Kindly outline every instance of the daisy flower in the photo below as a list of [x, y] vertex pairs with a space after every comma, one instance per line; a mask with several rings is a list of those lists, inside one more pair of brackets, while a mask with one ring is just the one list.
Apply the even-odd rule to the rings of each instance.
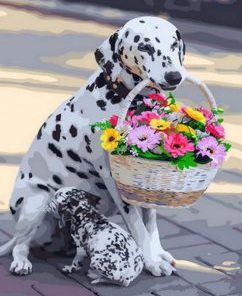
[[118, 145], [121, 138], [120, 133], [116, 130], [113, 128], [107, 128], [109, 129], [104, 130], [100, 138], [101, 140], [101, 145], [104, 150], [111, 151], [115, 149]]
[[161, 135], [158, 133], [157, 133], [151, 128], [147, 126], [141, 126], [134, 129], [130, 132], [128, 136], [127, 143], [130, 145], [137, 145], [137, 147], [141, 149], [144, 152], [148, 150], [149, 148], [150, 150], [154, 149], [157, 144], [159, 144], [159, 143], [161, 139]]
[[163, 119], [153, 119], [150, 121], [150, 125], [153, 129], [158, 130], [164, 130], [170, 127], [170, 122], [167, 121]]
[[175, 158], [182, 156], [186, 153], [188, 152], [192, 152], [194, 151], [194, 147], [193, 143], [189, 142], [187, 138], [184, 135], [176, 133], [171, 133], [171, 134], [167, 136], [164, 142], [164, 148]]
[[200, 122], [204, 124], [206, 123], [206, 119], [204, 115], [201, 112], [194, 109], [190, 107], [185, 107], [183, 108], [182, 109], [182, 110], [186, 115], [192, 119], [194, 119], [196, 121]]
[[214, 166], [217, 166], [222, 164], [224, 160], [226, 153], [224, 145], [220, 144], [219, 145], [217, 141], [214, 137], [211, 136], [207, 137], [206, 137], [199, 141], [196, 147], [198, 151], [196, 155], [207, 156], [212, 160], [211, 164]]
[[223, 126], [222, 125], [208, 124], [205, 129], [206, 131], [207, 132], [214, 136], [214, 137], [219, 138], [224, 138], [225, 136], [225, 131]]

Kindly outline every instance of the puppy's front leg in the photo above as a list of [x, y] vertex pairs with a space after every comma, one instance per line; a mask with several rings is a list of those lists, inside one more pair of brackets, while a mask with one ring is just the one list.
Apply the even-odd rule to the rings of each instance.
[[62, 268], [62, 272], [65, 273], [71, 273], [75, 271], [79, 271], [81, 268], [81, 264], [83, 260], [86, 255], [86, 253], [84, 249], [80, 246], [76, 248], [76, 254], [73, 260], [71, 265], [66, 265]]

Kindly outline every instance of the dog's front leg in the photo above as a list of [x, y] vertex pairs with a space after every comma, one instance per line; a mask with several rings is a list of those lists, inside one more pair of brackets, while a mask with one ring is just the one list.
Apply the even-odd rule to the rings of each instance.
[[168, 275], [172, 274], [173, 268], [172, 263], [174, 259], [173, 259], [171, 255], [169, 259], [167, 256], [165, 261], [160, 252], [160, 248], [162, 249], [160, 245], [157, 247], [156, 231], [148, 231], [153, 229], [154, 225], [153, 226], [154, 220], [150, 220], [150, 222], [146, 229], [146, 227], [140, 214], [137, 207], [124, 203], [121, 198], [114, 180], [108, 173], [109, 177], [102, 176], [105, 184], [111, 194], [113, 199], [121, 214], [129, 230], [134, 238], [136, 242], [141, 248], [143, 252], [144, 261], [146, 269], [156, 276], [159, 276], [163, 274]]
[[160, 242], [159, 231], [157, 225], [157, 218], [156, 209], [147, 209], [143, 208], [142, 210], [144, 223], [149, 234], [149, 239], [150, 237], [149, 243], [153, 247], [149, 249], [152, 251], [153, 255], [159, 258], [161, 258], [161, 264], [163, 271], [164, 275], [169, 275], [175, 270], [174, 265], [175, 267], [175, 260], [170, 253], [164, 250]]

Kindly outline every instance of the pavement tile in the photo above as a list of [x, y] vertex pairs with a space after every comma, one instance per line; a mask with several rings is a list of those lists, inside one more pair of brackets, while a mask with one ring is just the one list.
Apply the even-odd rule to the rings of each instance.
[[[13, 218], [9, 212], [5, 213], [1, 213], [0, 211], [0, 230], [2, 229], [9, 234], [13, 234], [14, 232], [15, 222]], [[1, 239], [1, 235], [0, 237]]]
[[172, 249], [176, 249], [186, 247], [192, 246], [205, 244], [209, 244], [210, 242], [206, 239], [198, 235], [194, 234], [186, 234], [188, 235], [176, 236], [171, 238], [169, 237], [165, 238], [162, 242], [163, 247], [168, 250]]
[[233, 294], [237, 296], [241, 296], [242, 294], [242, 281], [237, 280], [229, 278], [230, 279], [225, 279], [221, 281], [218, 281], [206, 283], [201, 284], [201, 288], [206, 290], [214, 295], [219, 296], [226, 296], [229, 294]]
[[236, 253], [231, 252], [227, 252], [225, 253], [220, 253], [206, 254], [198, 255], [196, 259], [217, 269], [229, 275], [242, 277], [242, 272], [241, 267], [242, 257], [240, 256]]
[[208, 296], [208, 294], [202, 291], [195, 287], [187, 287], [189, 288], [179, 289], [175, 290], [171, 288], [171, 289], [159, 291], [160, 292], [155, 292], [154, 295], [161, 296]]

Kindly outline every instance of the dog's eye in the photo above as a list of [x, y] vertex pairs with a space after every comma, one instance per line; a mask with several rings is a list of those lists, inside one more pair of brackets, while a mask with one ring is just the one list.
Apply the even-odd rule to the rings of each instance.
[[149, 44], [140, 43], [138, 46], [138, 50], [143, 52], [147, 52], [149, 55], [153, 55], [153, 54], [155, 51], [153, 47]]

